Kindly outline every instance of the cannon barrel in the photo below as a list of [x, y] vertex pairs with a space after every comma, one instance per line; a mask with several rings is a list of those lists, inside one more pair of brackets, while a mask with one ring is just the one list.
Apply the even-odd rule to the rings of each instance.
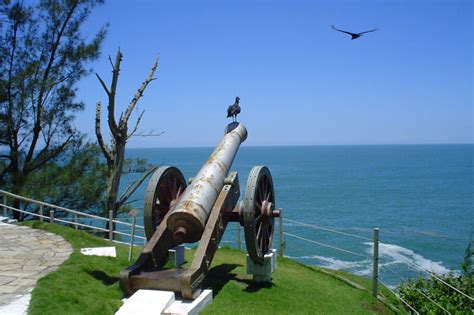
[[224, 181], [240, 145], [247, 137], [247, 129], [240, 123], [231, 123], [227, 127], [223, 138], [205, 163], [181, 196], [173, 211], [168, 218], [167, 223], [167, 228], [173, 233], [173, 237], [176, 243], [195, 242], [200, 239], [210, 213], [215, 202], [224, 185]]

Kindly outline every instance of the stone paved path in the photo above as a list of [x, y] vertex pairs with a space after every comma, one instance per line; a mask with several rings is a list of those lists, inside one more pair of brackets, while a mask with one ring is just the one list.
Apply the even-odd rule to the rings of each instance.
[[44, 231], [16, 225], [0, 223], [0, 306], [8, 304], [31, 291], [34, 287], [37, 281], [48, 273], [54, 270], [67, 259], [72, 252], [72, 247], [61, 237], [52, 233]]

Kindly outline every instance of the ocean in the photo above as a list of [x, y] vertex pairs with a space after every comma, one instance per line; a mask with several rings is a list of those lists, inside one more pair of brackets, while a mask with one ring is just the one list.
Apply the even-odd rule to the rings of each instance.
[[[256, 165], [266, 165], [270, 169], [274, 183], [277, 207], [282, 208], [284, 218], [367, 238], [362, 239], [334, 233], [320, 229], [305, 227], [289, 221], [284, 221], [283, 228], [287, 233], [360, 254], [358, 256], [291, 236], [285, 234], [286, 248], [285, 255], [302, 263], [346, 271], [371, 277], [372, 268], [372, 247], [373, 227], [380, 228], [380, 279], [391, 286], [412, 277], [421, 276], [420, 269], [441, 273], [459, 271], [474, 223], [474, 145], [386, 145], [241, 147], [230, 170], [238, 171], [242, 197], [250, 169]], [[127, 158], [146, 158], [150, 164], [177, 166], [187, 178], [194, 176], [211, 153], [214, 148], [158, 148], [154, 149], [127, 149]], [[144, 194], [148, 180], [132, 196], [134, 208], [143, 209]], [[236, 246], [236, 227], [232, 222], [221, 243]], [[122, 186], [137, 178], [138, 174], [130, 174], [123, 177]], [[278, 237], [275, 236], [274, 247], [278, 248]], [[142, 225], [143, 219], [140, 213], [137, 221]]]

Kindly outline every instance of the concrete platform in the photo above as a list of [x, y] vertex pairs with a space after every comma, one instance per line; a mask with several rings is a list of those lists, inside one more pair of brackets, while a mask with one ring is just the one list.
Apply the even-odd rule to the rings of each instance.
[[175, 299], [175, 292], [154, 290], [139, 290], [129, 298], [124, 300], [124, 303], [117, 313], [114, 314], [119, 315], [132, 315], [165, 314], [170, 315], [187, 314], [192, 315], [199, 314], [206, 306], [212, 302], [212, 290], [204, 290], [197, 299], [193, 300]]
[[116, 249], [113, 245], [112, 247], [105, 247], [85, 248], [81, 248], [81, 254], [91, 256], [99, 256], [112, 257], [116, 257]]
[[263, 264], [257, 264], [253, 262], [250, 258], [247, 253], [247, 274], [253, 275], [253, 280], [257, 282], [270, 282], [272, 273], [276, 270], [276, 249], [272, 249], [264, 256], [264, 260]]
[[211, 303], [213, 299], [213, 295], [212, 290], [203, 290], [199, 297], [193, 301], [189, 300], [177, 300], [169, 307], [164, 311], [164, 314], [169, 315], [185, 314], [192, 315], [199, 314], [205, 307]]

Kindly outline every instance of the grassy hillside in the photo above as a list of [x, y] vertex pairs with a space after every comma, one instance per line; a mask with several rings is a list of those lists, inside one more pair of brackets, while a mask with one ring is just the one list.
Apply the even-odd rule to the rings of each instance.
[[[278, 259], [276, 271], [271, 285], [258, 286], [252, 283], [251, 278], [245, 271], [245, 255], [241, 252], [227, 248], [223, 248], [218, 250], [213, 262], [212, 268], [206, 280], [205, 286], [214, 289], [214, 302], [204, 310], [204, 314], [292, 314], [296, 313], [309, 314], [388, 314], [392, 312], [388, 307], [372, 297], [368, 291], [355, 288], [336, 277], [340, 275], [369, 289], [370, 281], [357, 276], [339, 272], [334, 272], [306, 266], [288, 259]], [[34, 228], [44, 229], [63, 236], [74, 247], [74, 252], [66, 262], [56, 271], [39, 280], [33, 292], [29, 310], [30, 314], [112, 314], [120, 307], [123, 296], [118, 281], [120, 271], [131, 264], [127, 260], [128, 247], [117, 245], [117, 258], [86, 256], [80, 255], [80, 248], [85, 247], [110, 246], [109, 242], [69, 228], [36, 221], [21, 223]], [[192, 259], [193, 251], [187, 251], [188, 262]], [[135, 259], [139, 253], [138, 247], [134, 254]]]

